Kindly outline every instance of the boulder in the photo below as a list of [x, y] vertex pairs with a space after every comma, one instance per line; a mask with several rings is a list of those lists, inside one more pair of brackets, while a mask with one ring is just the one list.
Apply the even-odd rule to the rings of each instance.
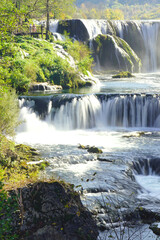
[[135, 76], [131, 74], [131, 73], [127, 71], [125, 72], [120, 72], [117, 74], [112, 76], [112, 78], [131, 78]]
[[150, 228], [153, 232], [154, 233], [159, 236], [160, 236], [160, 224], [158, 221], [157, 223], [153, 223], [150, 227]]
[[78, 19], [74, 19], [70, 20], [65, 20], [59, 21], [58, 27], [57, 30], [58, 33], [64, 34], [64, 32], [70, 33], [69, 34], [69, 36], [83, 42], [86, 41], [88, 41], [89, 37], [89, 34], [87, 29], [83, 23], [82, 20]]
[[93, 55], [95, 59], [96, 63], [98, 60], [98, 65], [99, 63], [101, 69], [104, 70], [114, 70], [135, 72], [139, 72], [141, 65], [141, 61], [133, 50], [127, 43], [127, 42], [120, 38], [115, 36], [99, 34], [98, 36], [94, 38], [92, 42], [93, 50]]
[[41, 182], [19, 189], [19, 192], [21, 196], [21, 201], [23, 204], [21, 208], [21, 222], [20, 233], [23, 239], [28, 240], [90, 240], [96, 240], [98, 235], [97, 227], [92, 217], [92, 214], [82, 205], [79, 194], [73, 190], [73, 185], [62, 182], [55, 181], [53, 182]]

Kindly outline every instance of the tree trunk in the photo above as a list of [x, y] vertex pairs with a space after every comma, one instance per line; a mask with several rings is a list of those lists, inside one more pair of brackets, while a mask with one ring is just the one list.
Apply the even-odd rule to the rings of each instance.
[[47, 0], [46, 3], [46, 10], [47, 16], [46, 29], [46, 40], [49, 39], [49, 0]]

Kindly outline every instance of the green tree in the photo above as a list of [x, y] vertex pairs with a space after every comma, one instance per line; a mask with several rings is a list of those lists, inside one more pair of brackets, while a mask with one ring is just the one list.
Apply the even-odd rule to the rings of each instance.
[[74, 4], [75, 0], [40, 0], [42, 14], [43, 12], [46, 16], [47, 21], [46, 22], [46, 39], [50, 38], [49, 37], [49, 24], [50, 16], [52, 13], [53, 19], [62, 18], [62, 14], [64, 17], [64, 14], [72, 14], [74, 9]]
[[23, 12], [19, 11], [12, 2], [11, 0], [0, 0], [0, 58], [1, 58], [6, 55], [11, 54], [11, 51], [13, 43], [13, 32], [14, 34], [16, 30], [22, 26], [23, 16]]

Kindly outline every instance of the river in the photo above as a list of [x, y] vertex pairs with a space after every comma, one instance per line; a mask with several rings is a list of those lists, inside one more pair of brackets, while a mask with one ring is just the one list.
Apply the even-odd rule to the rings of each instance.
[[[91, 88], [88, 88], [36, 96], [21, 96], [20, 101], [21, 110], [20, 117], [24, 121], [17, 130], [16, 138], [16, 142], [28, 144], [38, 149], [41, 154], [50, 164], [44, 173], [44, 177], [51, 177], [63, 179], [75, 185], [75, 189], [82, 193], [82, 201], [88, 208], [98, 212], [100, 218], [105, 219], [105, 212], [103, 208], [103, 204], [115, 202], [125, 209], [136, 207], [139, 203], [146, 206], [153, 205], [158, 208], [160, 193], [160, 172], [159, 168], [160, 164], [160, 160], [159, 156], [160, 150], [160, 87], [159, 83], [160, 79], [160, 72], [155, 73], [135, 74], [135, 78], [125, 79], [112, 79], [111, 75], [97, 75], [100, 81], [98, 85]], [[145, 225], [141, 227], [141, 236], [134, 234], [132, 238], [117, 238], [113, 232], [114, 239], [156, 239], [156, 237], [147, 227], [147, 231], [143, 229]], [[104, 153], [98, 155], [89, 153], [85, 150], [77, 148], [79, 144], [100, 147]], [[144, 232], [148, 234], [144, 238]], [[104, 237], [104, 233], [100, 237]]]

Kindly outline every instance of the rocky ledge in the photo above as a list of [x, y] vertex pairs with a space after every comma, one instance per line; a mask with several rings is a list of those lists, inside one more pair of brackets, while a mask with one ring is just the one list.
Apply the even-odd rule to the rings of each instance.
[[62, 86], [58, 85], [50, 85], [46, 82], [42, 82], [44, 83], [36, 83], [31, 85], [29, 91], [33, 91], [31, 92], [38, 91], [57, 91], [62, 90]]
[[96, 224], [93, 219], [91, 214], [82, 204], [78, 193], [73, 190], [73, 185], [60, 182], [56, 181], [54, 182], [42, 182], [34, 184], [28, 186], [18, 190], [21, 201], [20, 208], [20, 214], [21, 218], [20, 229], [19, 228], [19, 219], [18, 214], [15, 219], [14, 224], [21, 236], [21, 239], [28, 240], [93, 240], [97, 240], [98, 232]]

